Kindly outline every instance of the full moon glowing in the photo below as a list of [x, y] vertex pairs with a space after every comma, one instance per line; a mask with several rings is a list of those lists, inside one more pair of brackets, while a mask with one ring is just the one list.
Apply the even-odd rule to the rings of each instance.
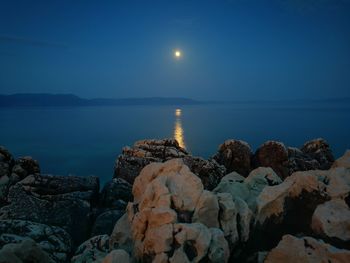
[[174, 54], [175, 58], [180, 58], [182, 55], [180, 50], [175, 50]]

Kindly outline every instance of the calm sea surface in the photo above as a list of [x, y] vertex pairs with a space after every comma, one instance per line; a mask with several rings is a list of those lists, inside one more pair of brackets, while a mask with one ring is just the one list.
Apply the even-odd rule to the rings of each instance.
[[193, 154], [208, 158], [215, 153], [219, 144], [230, 138], [246, 140], [255, 149], [266, 140], [279, 140], [290, 146], [300, 146], [307, 140], [319, 137], [325, 138], [331, 145], [334, 155], [338, 157], [343, 154], [346, 149], [350, 149], [350, 108], [346, 105], [321, 105], [305, 106], [299, 105], [283, 106], [264, 104], [260, 105], [252, 104], [240, 104], [236, 105], [203, 105], [175, 107], [169, 106], [133, 106], [111, 107], [35, 108], [14, 108], [0, 109], [0, 144], [9, 149], [16, 157], [28, 155], [32, 156], [40, 162], [42, 172], [63, 175], [98, 175], [103, 183], [112, 178], [114, 162], [124, 145], [132, 145], [134, 141], [149, 138], [161, 138], [174, 137]]

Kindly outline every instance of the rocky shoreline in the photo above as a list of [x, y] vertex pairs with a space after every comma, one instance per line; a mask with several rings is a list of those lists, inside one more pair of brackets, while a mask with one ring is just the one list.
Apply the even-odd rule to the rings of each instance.
[[238, 140], [228, 140], [219, 146], [218, 152], [208, 159], [192, 156], [173, 139], [137, 141], [132, 147], [125, 147], [116, 160], [113, 178], [100, 189], [99, 178], [94, 176], [83, 177], [46, 175], [41, 174], [38, 162], [30, 157], [14, 158], [6, 148], [0, 146], [0, 262], [105, 262], [271, 262], [350, 262], [350, 150], [335, 161], [329, 145], [324, 139], [316, 139], [305, 143], [301, 148], [287, 147], [281, 142], [272, 141], [264, 142], [254, 153], [248, 143]]

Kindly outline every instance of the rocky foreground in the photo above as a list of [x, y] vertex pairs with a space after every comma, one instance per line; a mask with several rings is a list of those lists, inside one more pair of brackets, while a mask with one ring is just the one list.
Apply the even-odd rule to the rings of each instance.
[[186, 150], [181, 148], [175, 140], [145, 140], [136, 142], [133, 147], [125, 147], [116, 161], [114, 177], [100, 190], [99, 179], [95, 177], [58, 176], [41, 174], [38, 162], [29, 157], [14, 159], [8, 150], [0, 146], [0, 262], [106, 262], [171, 262], [175, 263], [190, 262], [330, 262], [350, 262], [350, 150], [335, 162], [330, 148], [326, 141], [319, 139], [307, 142], [299, 149], [285, 146], [282, 142], [269, 141], [263, 144], [254, 153], [247, 142], [236, 140], [228, 140], [221, 145], [217, 153], [208, 160], [190, 155]]

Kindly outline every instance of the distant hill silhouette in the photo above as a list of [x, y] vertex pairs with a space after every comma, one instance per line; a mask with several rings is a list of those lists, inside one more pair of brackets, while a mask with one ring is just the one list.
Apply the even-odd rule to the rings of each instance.
[[75, 95], [71, 94], [14, 94], [12, 95], [0, 95], [0, 107], [31, 107], [38, 106], [42, 107], [63, 106], [112, 106], [135, 105], [191, 105], [200, 104], [205, 103], [198, 101], [187, 98], [165, 98], [161, 97], [141, 98], [110, 99], [106, 98], [87, 99], [81, 98]]

